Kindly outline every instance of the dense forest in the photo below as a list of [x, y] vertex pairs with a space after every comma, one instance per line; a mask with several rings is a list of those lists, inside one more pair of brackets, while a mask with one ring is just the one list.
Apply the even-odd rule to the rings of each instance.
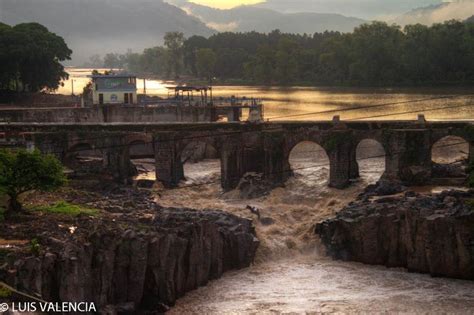
[[[104, 57], [103, 64], [109, 68], [124, 67], [133, 72], [153, 74], [163, 78], [175, 78], [189, 75], [205, 79], [214, 78], [220, 82], [242, 82], [258, 84], [300, 85], [363, 85], [368, 86], [454, 84], [469, 84], [474, 82], [474, 23], [450, 21], [432, 26], [416, 25], [409, 25], [403, 28], [381, 22], [360, 25], [351, 33], [327, 32], [310, 35], [286, 34], [276, 30], [266, 34], [254, 32], [240, 33], [219, 33], [209, 37], [193, 36], [186, 39], [180, 32], [167, 33], [165, 40], [165, 46], [146, 49], [142, 53], [108, 54]], [[94, 62], [103, 62], [96, 56]]]
[[47, 28], [37, 23], [23, 23], [12, 27], [5, 24], [0, 23], [0, 90], [10, 90], [36, 92], [45, 89], [53, 90], [58, 88], [61, 81], [68, 77], [61, 62], [70, 59], [72, 52], [62, 38], [53, 33], [49, 32]]

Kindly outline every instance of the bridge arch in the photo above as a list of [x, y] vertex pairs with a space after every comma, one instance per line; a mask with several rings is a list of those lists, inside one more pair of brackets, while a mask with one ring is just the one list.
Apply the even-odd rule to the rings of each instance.
[[369, 184], [374, 184], [382, 177], [385, 172], [386, 168], [386, 157], [387, 159], [386, 151], [384, 147], [381, 142], [374, 138], [366, 138], [359, 141], [355, 149], [355, 157], [357, 169], [357, 177], [362, 177], [360, 178]]
[[432, 175], [435, 178], [466, 177], [466, 168], [470, 158], [470, 143], [460, 136], [449, 135], [440, 138], [432, 144], [431, 149]]
[[330, 160], [327, 152], [322, 145], [314, 141], [304, 140], [293, 145], [289, 151], [286, 161], [288, 161], [288, 171], [287, 177], [291, 175], [297, 178], [300, 178], [303, 184], [310, 186], [319, 185], [326, 185], [329, 183], [330, 171]]
[[220, 158], [220, 150], [214, 146], [214, 143], [207, 141], [196, 140], [194, 141], [189, 141], [181, 144], [181, 149], [178, 154], [179, 164], [180, 162], [179, 173], [180, 171], [179, 178], [193, 183], [203, 183], [212, 181], [216, 181], [221, 178], [222, 168]]
[[74, 158], [78, 157], [82, 157], [97, 156], [101, 155], [101, 151], [94, 148], [96, 147], [90, 143], [86, 142], [78, 142], [68, 146], [68, 147], [66, 151], [66, 159]]
[[100, 149], [96, 149], [95, 146], [90, 143], [86, 142], [78, 142], [69, 146], [65, 153], [64, 158], [64, 165], [69, 168], [73, 170], [88, 173], [97, 173], [103, 167], [104, 161], [103, 153]]
[[431, 149], [432, 161], [439, 164], [450, 163], [455, 162], [458, 158], [468, 159], [470, 153], [469, 142], [465, 139], [460, 136], [448, 135], [438, 139], [432, 144]]
[[129, 153], [130, 159], [138, 159], [149, 158], [154, 159], [154, 150], [153, 143], [149, 141], [146, 141], [146, 139], [142, 139], [138, 140], [138, 139], [133, 141], [128, 144], [129, 149]]

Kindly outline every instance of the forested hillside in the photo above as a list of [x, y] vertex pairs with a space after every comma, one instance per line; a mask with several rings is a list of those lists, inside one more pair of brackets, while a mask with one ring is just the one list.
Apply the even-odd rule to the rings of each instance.
[[[268, 34], [254, 32], [244, 33], [222, 33], [213, 35], [208, 38], [196, 36], [180, 40], [179, 49], [172, 53], [168, 47], [158, 47], [147, 49], [141, 54], [115, 55], [110, 53], [105, 60], [108, 67], [123, 66], [128, 67], [131, 71], [152, 73], [164, 78], [173, 78], [186, 74], [204, 78], [215, 77], [218, 81], [243, 80], [247, 83], [290, 85], [300, 84], [313, 85], [361, 85], [370, 86], [456, 84], [472, 84], [474, 80], [474, 24], [451, 21], [443, 24], [437, 24], [430, 27], [421, 25], [409, 25], [404, 28], [380, 22], [365, 24], [357, 28], [351, 33], [327, 32], [310, 35], [288, 34], [275, 31]], [[181, 64], [178, 72], [174, 71], [170, 64]]]

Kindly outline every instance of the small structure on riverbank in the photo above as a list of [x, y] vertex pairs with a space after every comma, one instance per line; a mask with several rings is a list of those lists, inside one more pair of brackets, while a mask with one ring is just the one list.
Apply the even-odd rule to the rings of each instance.
[[[212, 105], [213, 103], [212, 86], [196, 86], [178, 85], [180, 86], [167, 87], [168, 91], [168, 98], [190, 106], [193, 105], [199, 106], [203, 106]], [[173, 95], [170, 94], [174, 91]]]
[[137, 104], [137, 97], [136, 76], [129, 74], [120, 74], [111, 73], [107, 74], [94, 74], [89, 77], [91, 77], [92, 103], [93, 105], [112, 104]]

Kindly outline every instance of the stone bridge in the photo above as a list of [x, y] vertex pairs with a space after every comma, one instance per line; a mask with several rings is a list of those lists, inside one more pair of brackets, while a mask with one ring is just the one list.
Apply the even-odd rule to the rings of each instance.
[[356, 159], [356, 148], [362, 140], [371, 139], [380, 143], [385, 151], [385, 178], [402, 182], [406, 184], [421, 184], [430, 182], [432, 168], [431, 149], [435, 143], [448, 136], [457, 136], [469, 143], [469, 159], [473, 160], [474, 125], [468, 121], [444, 122], [428, 122], [422, 117], [415, 121], [340, 121], [336, 116], [333, 121], [271, 122], [253, 124], [247, 123], [144, 123], [97, 124], [19, 123], [0, 124], [0, 132], [4, 135], [3, 144], [19, 140], [46, 153], [53, 153], [65, 163], [73, 153], [89, 148], [101, 153], [103, 157], [101, 168], [114, 176], [117, 180], [126, 181], [131, 175], [130, 146], [139, 143], [148, 147], [155, 159], [157, 180], [161, 181], [166, 187], [176, 187], [183, 178], [182, 154], [189, 143], [202, 142], [215, 148], [221, 161], [221, 182], [224, 190], [234, 189], [242, 176], [248, 172], [263, 173], [265, 178], [275, 183], [283, 183], [292, 173], [289, 161], [290, 152], [298, 144], [304, 141], [310, 141], [318, 144], [326, 151], [330, 165], [330, 176], [329, 185], [336, 188], [343, 188], [349, 185], [350, 181], [358, 176], [358, 165]]

